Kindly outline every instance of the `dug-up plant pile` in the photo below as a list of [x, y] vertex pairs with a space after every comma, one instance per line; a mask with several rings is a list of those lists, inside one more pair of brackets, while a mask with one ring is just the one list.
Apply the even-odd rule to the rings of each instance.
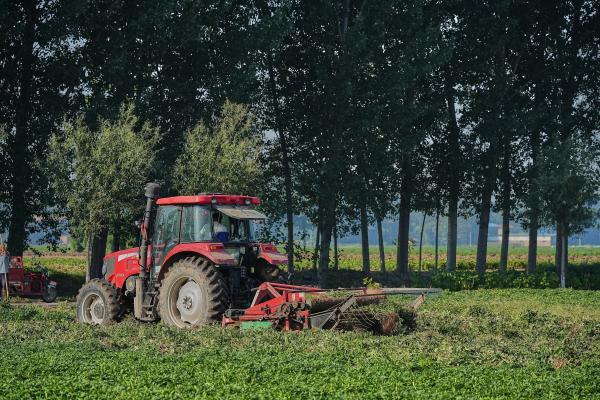
[[[406, 333], [416, 329], [416, 313], [422, 298], [414, 298], [403, 296], [384, 296], [379, 289], [369, 289], [366, 296], [356, 295], [356, 301], [346, 310], [342, 311], [340, 319], [328, 329], [347, 331], [369, 332], [376, 335], [396, 335]], [[357, 293], [341, 291], [342, 292], [330, 292], [307, 295], [307, 301], [311, 308], [311, 313], [326, 312], [342, 305], [352, 296]]]

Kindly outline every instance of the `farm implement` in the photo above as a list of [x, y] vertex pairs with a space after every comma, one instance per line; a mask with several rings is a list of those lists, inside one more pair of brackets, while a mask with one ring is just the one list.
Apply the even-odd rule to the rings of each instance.
[[426, 293], [440, 293], [439, 289], [404, 288], [380, 289], [359, 288], [355, 289], [339, 289], [335, 290], [268, 282], [264, 282], [257, 288], [251, 306], [245, 309], [229, 309], [223, 314], [222, 327], [234, 326], [255, 328], [259, 326], [288, 331], [308, 329], [349, 330], [359, 330], [385, 335], [394, 333], [399, 324], [403, 322], [398, 311], [385, 313], [362, 310], [362, 306], [377, 304], [387, 296], [396, 295], [412, 295], [417, 296], [405, 311], [414, 313], [424, 301]]
[[131, 309], [135, 318], [141, 321], [160, 321], [183, 329], [219, 322], [224, 326], [254, 327], [267, 326], [283, 330], [299, 330], [312, 328], [331, 329], [348, 329], [352, 327], [372, 332], [385, 334], [393, 331], [401, 318], [398, 314], [376, 312], [368, 308], [390, 295], [405, 294], [418, 296], [411, 307], [415, 310], [423, 300], [426, 289], [347, 289], [334, 291], [314, 287], [289, 285], [280, 267], [287, 264], [287, 256], [280, 253], [275, 244], [257, 242], [255, 235], [255, 223], [267, 218], [255, 208], [261, 203], [257, 197], [206, 193], [193, 196], [159, 197], [159, 184], [146, 184], [146, 206], [143, 220], [140, 224], [140, 246], [105, 255], [101, 271], [92, 269], [87, 272], [91, 279], [81, 288], [77, 297], [77, 317], [80, 322], [90, 324], [106, 324], [118, 320]]
[[38, 263], [36, 266], [36, 271], [31, 271], [24, 268], [22, 256], [9, 256], [7, 253], [3, 244], [0, 244], [0, 278], [2, 298], [7, 299], [11, 296], [38, 298], [42, 298], [45, 302], [50, 303], [54, 302], [57, 296], [57, 283], [49, 278], [48, 270]]

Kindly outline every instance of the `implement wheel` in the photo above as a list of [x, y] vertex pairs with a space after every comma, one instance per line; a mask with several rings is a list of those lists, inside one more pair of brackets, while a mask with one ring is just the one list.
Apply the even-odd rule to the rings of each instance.
[[118, 294], [116, 288], [106, 281], [102, 279], [92, 279], [81, 288], [77, 297], [77, 318], [79, 322], [87, 324], [98, 325], [106, 325], [116, 321], [120, 310], [120, 306], [118, 298]]
[[205, 325], [220, 320], [228, 302], [225, 282], [221, 274], [210, 261], [197, 257], [189, 257], [175, 263], [166, 274], [160, 286], [159, 301], [159, 313], [164, 323], [181, 328], [190, 328]]
[[48, 303], [52, 303], [56, 300], [57, 296], [57, 289], [54, 287], [48, 286], [46, 291], [42, 296], [43, 301]]

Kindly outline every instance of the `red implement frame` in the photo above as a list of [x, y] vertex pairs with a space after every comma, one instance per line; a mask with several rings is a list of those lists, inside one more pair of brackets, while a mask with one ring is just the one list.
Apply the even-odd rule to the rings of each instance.
[[302, 286], [268, 282], [264, 282], [257, 289], [251, 305], [247, 309], [239, 310], [232, 310], [223, 317], [222, 322], [222, 326], [236, 325], [242, 322], [249, 321], [270, 321], [275, 324], [284, 323], [281, 327], [284, 330], [293, 330], [296, 325], [299, 329], [310, 328], [309, 314], [309, 310], [305, 302], [305, 293], [323, 292], [324, 290], [316, 287]]
[[[270, 322], [275, 328], [287, 331], [315, 328], [326, 329], [336, 329], [346, 314], [360, 301], [369, 298], [378, 298], [391, 295], [413, 295], [418, 296], [410, 307], [414, 312], [423, 302], [425, 293], [440, 293], [441, 289], [423, 288], [396, 288], [380, 289], [370, 292], [368, 288], [356, 288], [324, 289], [316, 287], [291, 285], [278, 283], [265, 282], [258, 287], [250, 307], [243, 309], [230, 309], [226, 311], [222, 319], [222, 326], [239, 326], [246, 322]], [[340, 297], [340, 302], [325, 310], [312, 313], [305, 297], [306, 293], [334, 292], [335, 291], [346, 291], [350, 294], [346, 297]], [[361, 325], [371, 331], [381, 334], [387, 334], [392, 331], [398, 321], [398, 316], [382, 315], [383, 319], [375, 318], [364, 313], [362, 315], [367, 317]]]

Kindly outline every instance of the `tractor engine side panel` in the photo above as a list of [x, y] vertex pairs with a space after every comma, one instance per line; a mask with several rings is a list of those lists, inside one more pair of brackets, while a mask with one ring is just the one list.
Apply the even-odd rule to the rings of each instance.
[[128, 277], [139, 274], [140, 269], [139, 262], [139, 248], [132, 248], [111, 253], [105, 256], [103, 262], [103, 274], [106, 280], [118, 288], [123, 288]]

